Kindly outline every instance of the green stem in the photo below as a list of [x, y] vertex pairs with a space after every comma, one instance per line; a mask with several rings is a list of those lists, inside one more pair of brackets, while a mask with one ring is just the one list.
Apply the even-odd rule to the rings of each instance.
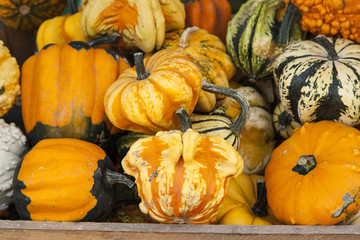
[[179, 107], [175, 112], [175, 113], [178, 117], [180, 121], [181, 125], [181, 132], [184, 133], [189, 129], [192, 128], [192, 124], [189, 113], [188, 113], [184, 107]]
[[230, 97], [234, 99], [240, 104], [241, 108], [241, 112], [239, 116], [235, 122], [230, 126], [230, 129], [237, 135], [239, 135], [242, 131], [249, 116], [250, 110], [250, 106], [248, 100], [238, 92], [230, 88], [220, 86], [207, 82], [204, 78], [202, 81], [202, 89], [205, 91]]
[[92, 39], [87, 42], [91, 47], [95, 47], [99, 45], [106, 44], [113, 44], [118, 42], [121, 37], [121, 35], [119, 33], [115, 32], [111, 35], [106, 35], [98, 37]]
[[313, 39], [313, 41], [317, 42], [319, 44], [327, 51], [328, 55], [328, 59], [332, 61], [334, 61], [338, 59], [339, 58], [333, 44], [324, 36], [323, 35], [319, 35], [319, 36]]
[[296, 166], [291, 170], [305, 176], [307, 174], [316, 167], [316, 163], [317, 164], [314, 156], [312, 155], [301, 155], [299, 159]]
[[290, 33], [296, 23], [301, 17], [301, 13], [297, 7], [293, 4], [291, 0], [290, 0], [287, 6], [285, 13], [281, 22], [278, 40], [277, 43], [280, 45], [287, 45], [289, 42]]
[[264, 217], [268, 215], [267, 208], [267, 193], [265, 185], [265, 180], [262, 178], [258, 178], [256, 184], [257, 182], [257, 201], [254, 205], [252, 209], [253, 214], [259, 217]]
[[150, 74], [151, 73], [146, 72], [144, 62], [144, 53], [142, 52], [136, 52], [134, 55], [134, 59], [135, 67], [137, 74], [137, 80], [142, 80], [147, 78]]
[[107, 180], [110, 184], [119, 183], [125, 184], [126, 185], [130, 188], [131, 188], [136, 184], [125, 175], [121, 173], [115, 172], [108, 169], [106, 169], [106, 172], [105, 172]]

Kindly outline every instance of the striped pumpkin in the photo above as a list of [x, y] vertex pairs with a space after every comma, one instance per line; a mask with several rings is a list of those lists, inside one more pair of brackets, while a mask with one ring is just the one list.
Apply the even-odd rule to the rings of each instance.
[[290, 44], [287, 48], [276, 60], [274, 64], [274, 75], [275, 81], [279, 88], [280, 99], [282, 103], [295, 120], [300, 123], [311, 122], [316, 122], [322, 120], [328, 120], [341, 122], [349, 126], [353, 126], [360, 123], [360, 95], [358, 90], [360, 87], [360, 45], [351, 40], [339, 38], [330, 38], [320, 35], [310, 40], [301, 41]]
[[67, 4], [67, 0], [30, 0], [11, 0], [13, 1], [5, 0], [0, 0], [0, 18], [3, 23], [8, 26], [15, 29], [20, 30], [28, 31], [29, 30], [35, 30], [39, 27], [41, 23], [47, 19], [60, 15], [65, 8]]
[[[283, 0], [249, 0], [244, 3], [229, 23], [226, 41], [227, 50], [237, 67], [241, 69], [252, 81], [257, 81], [264, 78], [271, 77], [272, 73], [272, 68], [271, 64], [272, 60], [284, 46], [279, 44], [283, 41], [287, 42], [288, 37], [290, 42], [295, 40], [299, 40], [303, 39], [304, 35], [299, 26], [295, 23], [292, 32], [288, 33], [291, 27], [291, 22], [283, 17], [279, 13], [281, 9], [285, 6]], [[290, 25], [281, 26], [283, 20]], [[281, 32], [285, 39], [278, 39]]]

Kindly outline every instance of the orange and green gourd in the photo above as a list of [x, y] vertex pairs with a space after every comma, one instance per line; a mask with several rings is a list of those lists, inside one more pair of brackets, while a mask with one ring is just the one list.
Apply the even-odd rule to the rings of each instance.
[[67, 5], [67, 0], [4, 0], [0, 0], [0, 18], [3, 23], [8, 26], [15, 29], [25, 31], [36, 30], [40, 25], [44, 21], [50, 18], [60, 15]]
[[22, 99], [22, 114], [25, 127], [31, 145], [35, 145], [39, 140], [47, 138], [62, 138], [67, 137], [80, 139], [98, 144], [101, 146], [106, 143], [112, 126], [105, 113], [104, 104], [104, 95], [109, 86], [115, 81], [118, 76], [118, 56], [113, 51], [102, 49], [96, 49], [84, 42], [78, 41], [74, 41], [64, 45], [55, 44], [46, 46], [37, 54], [32, 56], [26, 60], [22, 67], [21, 85]]
[[114, 200], [114, 194], [113, 183], [124, 183], [130, 187], [135, 184], [122, 174], [113, 171], [113, 163], [103, 149], [96, 145], [85, 141], [69, 138], [57, 138], [55, 139], [46, 139], [41, 141], [32, 148], [18, 165], [14, 174], [14, 205], [21, 219], [39, 221], [97, 221], [104, 220], [110, 213], [112, 209]]
[[310, 32], [314, 34], [321, 34], [323, 35], [340, 37], [350, 39], [360, 43], [360, 1], [356, 0], [320, 0], [316, 1], [312, 0], [283, 0], [287, 5], [291, 1], [300, 11], [302, 15], [301, 22], [302, 30]]

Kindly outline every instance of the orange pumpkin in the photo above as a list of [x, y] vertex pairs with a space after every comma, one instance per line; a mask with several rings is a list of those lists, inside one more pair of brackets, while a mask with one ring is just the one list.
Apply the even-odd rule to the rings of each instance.
[[120, 129], [146, 133], [155, 133], [159, 131], [174, 129], [179, 129], [180, 123], [175, 114], [176, 109], [182, 106], [191, 114], [198, 99], [202, 84], [201, 74], [190, 55], [183, 52], [168, 50], [161, 50], [148, 58], [144, 65], [141, 56], [136, 55], [135, 60], [135, 64], [136, 68], [127, 68], [108, 89], [105, 95], [104, 103], [107, 116], [113, 125]]
[[227, 25], [231, 18], [231, 6], [228, 0], [188, 0], [185, 5], [186, 17], [185, 21], [186, 27], [191, 27], [196, 26], [206, 30], [211, 34], [218, 36], [224, 44], [226, 41]]
[[322, 121], [315, 123], [305, 123], [302, 127], [296, 128], [293, 134], [273, 151], [271, 158], [265, 170], [265, 180], [267, 192], [268, 203], [274, 214], [278, 220], [287, 224], [318, 225], [330, 225], [340, 223], [359, 211], [360, 207], [360, 131], [352, 127], [348, 127], [342, 123], [329, 121]]

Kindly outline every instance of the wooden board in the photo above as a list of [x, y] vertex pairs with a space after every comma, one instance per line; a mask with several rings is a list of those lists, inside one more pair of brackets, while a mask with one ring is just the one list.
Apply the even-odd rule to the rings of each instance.
[[337, 240], [360, 239], [360, 226], [341, 225], [335, 226], [292, 226], [288, 225], [266, 226], [250, 226], [228, 225], [200, 225], [178, 224], [146, 224], [124, 223], [101, 223], [79, 222], [51, 222], [29, 221], [16, 221], [4, 220], [0, 222], [0, 240], [21, 240], [25, 239], [30, 240], [48, 239], [61, 240], [118, 240], [122, 239], [131, 240], [149, 240], [153, 239], [158, 240], [168, 239], [181, 240], [214, 240], [255, 239], [269, 240], [294, 239], [332, 239]]

